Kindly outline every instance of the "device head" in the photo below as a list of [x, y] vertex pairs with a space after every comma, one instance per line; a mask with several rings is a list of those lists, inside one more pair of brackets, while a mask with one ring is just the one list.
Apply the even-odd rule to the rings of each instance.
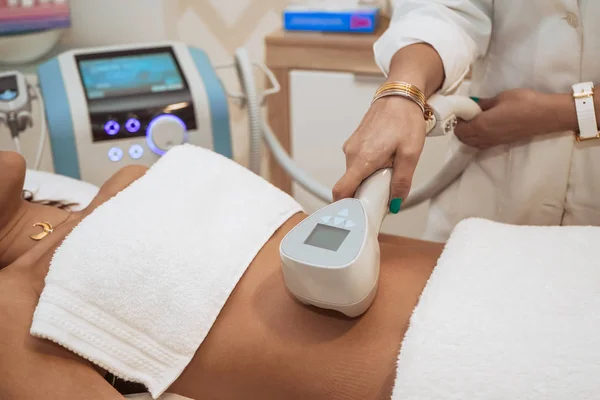
[[376, 290], [379, 270], [379, 248], [377, 240], [377, 232], [373, 232], [363, 203], [356, 199], [344, 199], [327, 206], [308, 217], [287, 234], [280, 245], [280, 252], [285, 283], [292, 294], [302, 302], [322, 308], [336, 310], [352, 317], [362, 314], [370, 306]]

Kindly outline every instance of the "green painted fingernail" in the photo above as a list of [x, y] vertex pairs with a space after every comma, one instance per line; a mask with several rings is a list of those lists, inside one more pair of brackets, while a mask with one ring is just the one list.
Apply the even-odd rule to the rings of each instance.
[[470, 99], [471, 99], [477, 103], [479, 103], [480, 99], [481, 98], [475, 97], [470, 97]]
[[396, 198], [392, 199], [389, 206], [389, 210], [391, 213], [396, 214], [400, 211], [401, 205], [403, 200], [400, 198]]

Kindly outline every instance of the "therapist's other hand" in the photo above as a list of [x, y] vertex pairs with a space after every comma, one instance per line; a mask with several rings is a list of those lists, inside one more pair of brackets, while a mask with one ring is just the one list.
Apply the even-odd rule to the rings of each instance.
[[455, 127], [455, 134], [463, 143], [479, 149], [485, 149], [499, 145], [512, 143], [533, 136], [552, 132], [551, 121], [556, 118], [552, 115], [552, 109], [548, 105], [548, 95], [528, 89], [513, 89], [501, 93], [495, 97], [486, 99], [481, 99], [477, 101], [483, 112], [470, 121], [462, 121]]
[[390, 212], [398, 212], [402, 201], [408, 195], [416, 166], [423, 148], [426, 135], [426, 126], [422, 111], [417, 104], [406, 98], [391, 96], [380, 99], [373, 103], [358, 127], [348, 140], [343, 144], [343, 150], [346, 157], [346, 171], [333, 188], [333, 197], [335, 201], [344, 198], [353, 197], [360, 183], [378, 170], [389, 167], [393, 167]]

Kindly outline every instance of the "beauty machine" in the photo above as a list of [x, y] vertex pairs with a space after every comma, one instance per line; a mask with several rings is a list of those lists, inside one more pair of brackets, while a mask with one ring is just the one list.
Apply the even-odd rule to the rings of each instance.
[[[38, 67], [39, 88], [28, 84], [22, 74], [13, 71], [0, 75], [0, 128], [6, 124], [19, 151], [19, 136], [31, 123], [31, 102], [37, 99], [41, 103], [48, 131], [42, 131], [34, 168], [38, 168], [46, 135], [49, 139], [55, 173], [99, 185], [125, 165], [138, 164], [150, 166], [173, 146], [189, 143], [211, 149], [232, 159], [232, 144], [229, 119], [228, 96], [247, 109], [250, 139], [250, 169], [260, 175], [261, 147], [264, 140], [281, 166], [297, 183], [322, 200], [332, 203], [331, 189], [320, 184], [298, 168], [276, 138], [261, 112], [265, 97], [280, 90], [273, 74], [262, 64], [251, 63], [245, 50], [238, 49], [231, 65], [213, 66], [204, 51], [178, 42], [167, 42], [90, 48], [66, 51]], [[345, 199], [329, 205], [307, 218], [285, 237], [280, 248], [285, 283], [292, 294], [305, 303], [342, 312], [349, 316], [358, 316], [369, 307], [375, 296], [379, 271], [379, 247], [377, 237], [387, 211], [391, 171], [383, 169], [362, 183], [354, 199]], [[427, 127], [430, 136], [450, 135], [450, 155], [440, 173], [421, 188], [414, 189], [403, 205], [403, 210], [423, 202], [441, 191], [462, 173], [477, 151], [461, 143], [452, 133], [458, 118], [469, 120], [480, 111], [476, 103], [465, 97], [435, 95], [428, 100], [435, 112]], [[217, 75], [218, 70], [235, 68], [243, 92], [228, 92]], [[259, 93], [254, 82], [254, 67], [261, 69], [270, 82], [270, 88]]]
[[183, 143], [189, 143], [212, 149], [228, 157], [232, 155], [228, 108], [226, 96], [205, 53], [176, 42], [93, 48], [67, 51], [37, 68], [41, 93], [46, 100], [45, 110], [55, 173], [64, 175], [99, 185], [125, 165], [134, 163], [150, 166], [171, 147]]
[[[382, 223], [388, 212], [392, 169], [385, 169], [377, 172], [363, 182], [357, 191], [354, 198], [337, 201], [312, 214], [286, 235], [281, 244], [280, 249], [284, 279], [289, 290], [303, 303], [340, 312], [350, 317], [359, 316], [371, 306], [377, 292], [380, 263], [380, 253], [378, 237]], [[438, 175], [426, 185], [415, 189], [404, 204], [407, 209], [435, 195], [453, 181], [466, 167], [477, 150], [464, 145], [453, 136], [451, 141], [452, 155]], [[435, 119], [429, 122], [427, 128], [431, 135], [452, 134], [458, 117], [468, 121], [480, 112], [479, 106], [469, 98], [433, 96], [429, 101], [435, 111]]]

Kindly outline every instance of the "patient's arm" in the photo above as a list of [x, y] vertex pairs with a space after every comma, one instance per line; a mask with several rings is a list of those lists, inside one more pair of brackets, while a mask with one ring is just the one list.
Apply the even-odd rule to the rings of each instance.
[[300, 305], [286, 291], [280, 267], [279, 242], [305, 216], [297, 215], [289, 221], [266, 243], [236, 287], [206, 339], [181, 377], [169, 390], [192, 398], [213, 399], [282, 399], [291, 400], [350, 399], [365, 400], [390, 398], [398, 352], [412, 312], [442, 249], [442, 245], [401, 238], [395, 239], [392, 244], [381, 244], [382, 259], [379, 291], [371, 308], [362, 317], [351, 320], [332, 313]]

